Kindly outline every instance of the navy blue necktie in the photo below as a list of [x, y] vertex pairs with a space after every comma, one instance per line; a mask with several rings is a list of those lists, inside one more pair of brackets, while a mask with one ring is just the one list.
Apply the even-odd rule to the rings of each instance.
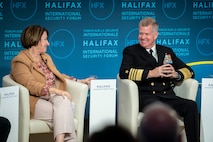
[[151, 49], [150, 48], [149, 52], [153, 57], [153, 50]]

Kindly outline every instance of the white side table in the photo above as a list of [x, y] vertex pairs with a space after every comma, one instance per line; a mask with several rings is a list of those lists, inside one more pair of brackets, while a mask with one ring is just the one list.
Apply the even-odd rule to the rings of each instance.
[[203, 142], [213, 142], [213, 136], [212, 132], [213, 128], [213, 111], [212, 113], [213, 107], [213, 78], [202, 78], [201, 98], [201, 130], [201, 135], [203, 138]]
[[115, 125], [116, 113], [116, 79], [98, 79], [96, 80], [91, 80], [90, 93], [90, 104], [89, 123], [89, 135], [91, 135], [93, 133], [102, 129], [108, 125]]
[[10, 122], [11, 124], [11, 129], [8, 137], [7, 142], [17, 142], [18, 138], [18, 129], [19, 107], [19, 87], [17, 86], [12, 86], [8, 87], [4, 87], [0, 88], [0, 116], [6, 117]]

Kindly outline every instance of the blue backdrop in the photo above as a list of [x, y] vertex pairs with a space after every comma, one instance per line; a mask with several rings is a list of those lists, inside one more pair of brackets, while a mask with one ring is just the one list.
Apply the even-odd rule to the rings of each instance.
[[[10, 63], [12, 58], [23, 48], [20, 42], [21, 31], [26, 27], [33, 24], [38, 24], [47, 28], [50, 33], [49, 38], [50, 46], [47, 51], [52, 57], [56, 65], [61, 72], [81, 78], [92, 76], [96, 76], [101, 79], [116, 78], [122, 57], [123, 48], [132, 44], [137, 43], [138, 27], [139, 20], [147, 16], [156, 18], [159, 24], [159, 36], [157, 43], [171, 47], [180, 58], [194, 69], [195, 73], [195, 78], [200, 82], [202, 77], [211, 77], [213, 68], [213, 41], [213, 2], [210, 0], [147, 0], [140, 1], [136, 0], [50, 0], [0, 0], [0, 72], [0, 77], [10, 72]], [[197, 101], [200, 106], [200, 88]]]

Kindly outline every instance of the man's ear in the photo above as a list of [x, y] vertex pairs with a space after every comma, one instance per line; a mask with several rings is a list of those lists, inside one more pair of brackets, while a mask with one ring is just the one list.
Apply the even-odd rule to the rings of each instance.
[[155, 40], [156, 40], [158, 36], [158, 32], [154, 32]]

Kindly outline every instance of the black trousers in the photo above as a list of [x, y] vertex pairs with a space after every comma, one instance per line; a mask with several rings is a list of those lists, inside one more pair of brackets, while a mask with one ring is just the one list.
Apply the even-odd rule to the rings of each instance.
[[176, 113], [180, 116], [184, 118], [184, 122], [187, 140], [187, 142], [200, 142], [200, 133], [199, 128], [200, 130], [199, 123], [199, 115], [196, 102], [194, 101], [178, 97], [178, 96], [167, 97], [158, 95], [141, 95], [139, 96], [140, 100], [140, 103], [139, 101], [140, 107], [139, 109], [142, 113], [146, 106], [154, 102], [159, 101], [168, 105], [178, 112]]
[[11, 125], [10, 121], [6, 118], [4, 117], [0, 117], [0, 142], [6, 142], [9, 134], [10, 133]]

